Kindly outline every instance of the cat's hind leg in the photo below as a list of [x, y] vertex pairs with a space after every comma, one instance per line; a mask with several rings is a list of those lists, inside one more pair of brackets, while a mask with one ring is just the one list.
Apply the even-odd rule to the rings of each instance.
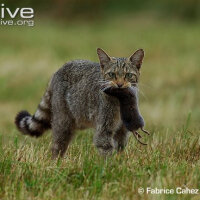
[[52, 106], [52, 158], [54, 159], [58, 157], [63, 157], [69, 145], [69, 144], [73, 137], [75, 128], [73, 118], [68, 108], [64, 99], [59, 99], [59, 101], [54, 101], [54, 103]]
[[68, 126], [64, 126], [64, 123], [63, 126], [60, 126], [56, 125], [52, 127], [53, 134], [52, 143], [52, 158], [54, 159], [58, 157], [63, 157], [68, 147], [70, 142], [72, 139], [74, 132], [74, 130]]

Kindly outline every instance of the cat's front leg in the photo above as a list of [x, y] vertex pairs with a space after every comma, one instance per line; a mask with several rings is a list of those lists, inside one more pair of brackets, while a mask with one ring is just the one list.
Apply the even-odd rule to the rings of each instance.
[[98, 128], [97, 127], [96, 132], [94, 136], [94, 143], [98, 150], [100, 154], [104, 156], [108, 156], [112, 154], [113, 152], [114, 146], [113, 135], [113, 131], [110, 130], [102, 126]]
[[129, 133], [125, 126], [122, 124], [116, 131], [113, 138], [114, 138], [115, 149], [118, 151], [120, 151], [124, 150], [124, 149], [126, 146], [128, 142], [129, 134]]
[[115, 143], [113, 137], [117, 128], [118, 127], [121, 120], [120, 117], [120, 111], [119, 102], [115, 97], [111, 97], [103, 93], [102, 98], [100, 101], [101, 103], [99, 108], [99, 112], [96, 119], [96, 131], [94, 137], [94, 143], [95, 145], [98, 149], [100, 153], [101, 154], [105, 156], [110, 155], [112, 154], [114, 149], [115, 149]]

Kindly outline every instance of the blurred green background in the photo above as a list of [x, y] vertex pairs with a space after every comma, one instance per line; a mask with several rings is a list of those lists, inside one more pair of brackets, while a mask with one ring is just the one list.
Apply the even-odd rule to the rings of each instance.
[[[111, 0], [106, 1], [90, 0], [57, 0], [45, 1], [33, 0], [21, 1], [7, 0], [4, 5], [12, 10], [18, 7], [33, 7], [35, 12], [35, 27], [21, 26], [0, 26], [0, 165], [0, 198], [11, 199], [17, 195], [17, 199], [28, 199], [31, 195], [32, 199], [62, 199], [67, 197], [79, 199], [88, 198], [96, 194], [104, 199], [110, 199], [113, 195], [130, 199], [141, 199], [136, 191], [138, 186], [151, 184], [155, 186], [172, 187], [189, 184], [190, 187], [200, 187], [199, 164], [200, 156], [200, 144], [199, 140], [200, 128], [199, 120], [200, 116], [200, 63], [200, 4], [198, 0], [167, 1], [121, 0], [117, 1]], [[92, 132], [87, 130], [79, 133], [70, 147], [63, 165], [54, 166], [50, 159], [50, 146], [51, 138], [49, 134], [38, 140], [20, 135], [14, 125], [14, 118], [17, 112], [24, 109], [34, 113], [51, 75], [66, 62], [73, 59], [86, 59], [97, 61], [96, 47], [102, 47], [109, 55], [119, 57], [129, 56], [139, 48], [143, 48], [145, 52], [145, 58], [143, 63], [140, 84], [140, 110], [146, 122], [146, 127], [153, 135], [145, 140], [149, 143], [147, 148], [139, 147], [132, 137], [125, 153], [113, 158], [112, 163], [105, 165], [99, 162], [99, 157], [92, 145]], [[164, 197], [160, 199], [192, 199], [194, 196], [187, 196]], [[145, 195], [142, 199], [155, 199], [155, 197]], [[66, 182], [66, 176], [71, 180]], [[140, 179], [134, 177], [139, 174]], [[68, 194], [64, 191], [68, 188]]]
[[174, 126], [182, 124], [190, 111], [193, 123], [198, 122], [200, 114], [200, 108], [197, 106], [199, 101], [199, 58], [200, 42], [199, 37], [200, 31], [199, 6], [199, 1], [194, 0], [188, 1], [164, 1], [143, 1], [133, 0], [115, 1], [111, 0], [105, 1], [90, 0], [82, 1], [78, 0], [41, 1], [18, 1], [8, 0], [3, 7], [9, 7], [12, 11], [17, 7], [33, 7], [35, 12], [35, 27], [21, 26], [1, 26], [0, 49], [1, 60], [0, 77], [0, 89], [1, 113], [6, 116], [0, 121], [8, 125], [1, 128], [8, 130], [8, 127], [13, 127], [12, 119], [15, 112], [21, 108], [28, 108], [34, 111], [39, 100], [42, 95], [47, 82], [51, 75], [55, 71], [66, 62], [72, 59], [88, 59], [97, 61], [96, 48], [100, 47], [104, 49], [112, 56], [130, 56], [137, 48], [143, 48], [146, 54], [142, 70], [140, 89], [141, 103], [141, 108], [145, 116], [150, 123], [156, 126]]
[[85, 1], [79, 0], [52, 0], [48, 1], [42, 0], [43, 1], [37, 0], [22, 0], [18, 1], [12, 0], [7, 0], [6, 3], [10, 8], [23, 7], [33, 7], [39, 15], [44, 15], [48, 16], [60, 17], [64, 20], [70, 20], [76, 18], [88, 17], [88, 18], [92, 17], [94, 19], [101, 17], [104, 15], [112, 16], [114, 14], [120, 14], [129, 12], [132, 13], [137, 13], [142, 11], [147, 12], [152, 11], [157, 12], [162, 15], [164, 14], [167, 16], [176, 16], [185, 20], [197, 20], [200, 16], [199, 10], [200, 8], [200, 4], [199, 0], [161, 0], [163, 1], [155, 0], [117, 0], [119, 1], [111, 0], [83, 0]]

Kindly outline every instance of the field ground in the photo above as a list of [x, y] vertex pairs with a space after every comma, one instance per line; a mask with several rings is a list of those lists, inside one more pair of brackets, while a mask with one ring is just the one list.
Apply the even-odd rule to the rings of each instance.
[[[153, 17], [138, 17], [124, 16], [124, 17], [96, 22], [58, 24], [46, 21], [36, 22], [35, 28], [21, 27], [2, 27], [0, 35], [0, 115], [0, 199], [33, 199], [37, 200], [78, 199], [109, 199], [178, 200], [200, 200], [200, 195], [182, 194], [161, 195], [145, 194], [138, 194], [137, 190], [141, 187], [164, 188], [188, 187], [200, 189], [200, 126], [199, 122], [200, 116], [200, 65], [200, 42], [199, 38], [200, 30], [200, 23], [187, 23], [165, 19], [159, 20]], [[96, 47], [101, 47], [114, 56], [128, 56], [138, 48], [144, 48], [146, 55], [142, 69], [140, 84], [140, 110], [146, 122], [146, 129], [150, 130], [152, 136], [144, 138], [148, 143], [148, 147], [140, 146], [132, 136], [125, 151], [119, 154], [115, 154], [106, 161], [100, 158], [92, 143], [93, 130], [86, 130], [77, 133], [63, 161], [52, 161], [50, 157], [51, 133], [46, 133], [44, 137], [38, 139], [22, 136], [16, 129], [13, 122], [15, 114], [20, 110], [25, 109], [33, 113], [43, 93], [49, 78], [62, 64], [72, 59], [83, 58], [97, 61]]]

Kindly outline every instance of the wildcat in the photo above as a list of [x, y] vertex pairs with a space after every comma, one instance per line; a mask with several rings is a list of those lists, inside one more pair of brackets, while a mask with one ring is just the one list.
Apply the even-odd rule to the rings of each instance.
[[111, 57], [99, 47], [97, 51], [99, 63], [92, 62], [87, 60], [76, 60], [68, 62], [53, 75], [34, 115], [30, 115], [27, 111], [22, 111], [17, 114], [15, 121], [17, 128], [24, 134], [37, 137], [41, 136], [46, 129], [52, 129], [52, 157], [56, 158], [59, 156], [63, 156], [73, 136], [76, 129], [95, 128], [94, 143], [101, 154], [108, 155], [112, 153], [114, 149], [121, 150], [126, 146], [128, 138], [128, 131], [121, 120], [119, 102], [117, 98], [106, 94], [101, 90], [109, 87], [116, 88], [122, 88], [137, 87], [142, 61], [144, 57], [144, 51], [141, 49], [138, 50], [128, 58], [119, 58]]

